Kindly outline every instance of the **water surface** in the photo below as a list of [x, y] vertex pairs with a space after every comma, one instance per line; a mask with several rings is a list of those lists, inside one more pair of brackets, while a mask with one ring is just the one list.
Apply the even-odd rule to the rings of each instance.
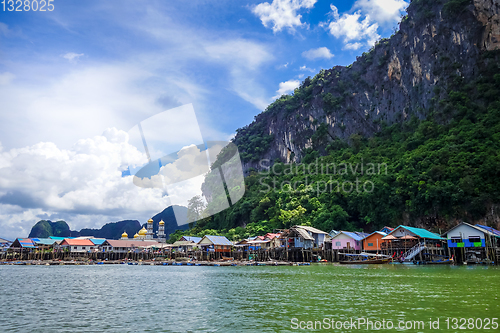
[[[309, 331], [292, 329], [292, 319], [299, 321], [322, 321], [326, 318], [337, 320], [363, 319], [401, 321], [421, 320], [426, 322], [440, 318], [440, 332], [469, 332], [478, 330], [447, 330], [444, 321], [447, 317], [482, 318], [500, 317], [500, 269], [496, 267], [414, 266], [402, 265], [344, 266], [327, 264], [307, 266], [218, 267], [101, 265], [87, 266], [0, 266], [0, 326], [4, 332], [260, 332]], [[405, 332], [437, 332], [427, 327]], [[334, 332], [360, 331], [342, 329]]]

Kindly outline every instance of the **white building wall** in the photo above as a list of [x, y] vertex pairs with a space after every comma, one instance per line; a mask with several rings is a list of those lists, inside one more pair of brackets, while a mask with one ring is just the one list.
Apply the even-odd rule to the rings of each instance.
[[485, 237], [484, 233], [474, 228], [472, 228], [466, 225], [461, 225], [447, 233], [447, 238], [450, 239], [453, 237], [460, 237], [463, 239], [467, 239], [471, 236], [476, 236], [482, 238], [480, 239], [485, 239]]

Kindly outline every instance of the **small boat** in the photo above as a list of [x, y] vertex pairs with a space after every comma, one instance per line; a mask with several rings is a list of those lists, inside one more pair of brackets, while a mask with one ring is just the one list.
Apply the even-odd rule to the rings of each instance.
[[342, 254], [344, 255], [351, 258], [355, 258], [351, 260], [343, 260], [338, 263], [343, 264], [386, 264], [393, 261], [392, 260], [393, 258], [389, 256], [372, 254], [367, 253], [363, 253], [359, 254]]
[[222, 256], [221, 259], [224, 261], [233, 261], [234, 259], [235, 258]]
[[426, 265], [431, 265], [448, 264], [453, 264], [454, 262], [453, 258], [449, 259], [445, 259], [443, 260], [431, 261], [425, 262]]
[[374, 258], [376, 259], [355, 260], [345, 261], [340, 261], [340, 264], [384, 264], [388, 263], [393, 259], [391, 258], [378, 259]]

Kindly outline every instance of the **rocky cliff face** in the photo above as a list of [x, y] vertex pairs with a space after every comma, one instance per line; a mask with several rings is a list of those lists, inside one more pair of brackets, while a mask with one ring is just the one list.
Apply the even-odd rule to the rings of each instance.
[[363, 53], [352, 65], [345, 67], [338, 66], [328, 70], [323, 70], [313, 78], [307, 78], [292, 96], [283, 96], [268, 107], [266, 111], [257, 116], [252, 124], [238, 131], [235, 141], [243, 158], [245, 171], [251, 168], [260, 169], [259, 161], [263, 159], [274, 161], [278, 159], [283, 162], [300, 162], [309, 147], [323, 152], [329, 144], [338, 138], [352, 141], [353, 135], [372, 136], [385, 124], [405, 121], [414, 116], [420, 119], [433, 116], [445, 122], [447, 112], [453, 112], [439, 102], [453, 86], [463, 85], [478, 75], [481, 54], [485, 51], [500, 49], [500, 6], [497, 0], [455, 0], [447, 1], [413, 0], [407, 11], [408, 15], [403, 18], [399, 31], [390, 38], [379, 41], [369, 52]]

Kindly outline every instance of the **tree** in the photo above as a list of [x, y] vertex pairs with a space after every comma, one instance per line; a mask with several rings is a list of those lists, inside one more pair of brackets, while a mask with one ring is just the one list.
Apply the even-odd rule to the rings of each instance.
[[197, 195], [192, 198], [188, 201], [188, 210], [187, 217], [188, 221], [196, 221], [200, 219], [205, 208], [206, 207], [204, 202], [201, 196]]

